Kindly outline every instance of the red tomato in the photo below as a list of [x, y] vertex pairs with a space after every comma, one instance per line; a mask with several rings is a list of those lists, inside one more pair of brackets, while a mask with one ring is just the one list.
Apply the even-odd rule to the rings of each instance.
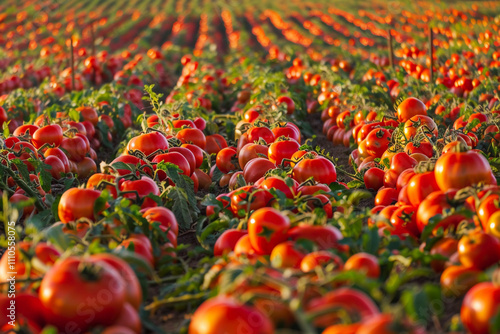
[[169, 146], [167, 139], [162, 133], [155, 131], [154, 132], [143, 134], [135, 137], [130, 140], [125, 150], [126, 155], [129, 151], [134, 150], [139, 150], [147, 156], [149, 156], [159, 150], [168, 150]]
[[218, 152], [216, 158], [216, 164], [219, 170], [223, 173], [228, 173], [237, 169], [236, 165], [232, 162], [235, 161], [237, 157], [237, 153], [235, 149], [233, 148], [224, 148]]
[[500, 287], [497, 286], [490, 282], [484, 282], [476, 285], [466, 293], [461, 309], [461, 321], [470, 333], [475, 334], [485, 334], [490, 333], [491, 320], [498, 314], [500, 303]]
[[252, 143], [249, 143], [244, 146], [241, 149], [238, 154], [238, 160], [240, 167], [240, 168], [244, 168], [248, 162], [252, 160], [253, 159], [261, 157], [267, 158], [268, 156], [268, 147], [265, 145], [256, 144]]
[[48, 125], [38, 129], [33, 133], [32, 140], [33, 144], [37, 149], [41, 147], [45, 144], [51, 145], [57, 147], [60, 145], [63, 139], [63, 132], [60, 126], [56, 124], [51, 124], [53, 125]]
[[427, 115], [427, 109], [424, 103], [418, 99], [413, 97], [409, 97], [399, 104], [397, 111], [398, 120], [401, 122], [405, 122], [414, 116], [419, 115]]
[[94, 221], [94, 204], [98, 197], [100, 196], [101, 192], [96, 190], [88, 189], [72, 188], [63, 193], [58, 206], [58, 212], [59, 218], [64, 224], [82, 218], [87, 218]]
[[260, 139], [264, 140], [267, 144], [271, 144], [275, 139], [275, 137], [271, 129], [270, 129], [266, 127], [251, 127], [247, 132], [248, 139], [249, 143], [254, 143], [259, 142]]
[[308, 254], [303, 258], [300, 264], [300, 269], [305, 273], [309, 272], [314, 271], [317, 266], [324, 268], [333, 263], [333, 269], [337, 270], [341, 270], [344, 265], [342, 260], [339, 256], [328, 251], [316, 251]]
[[276, 165], [282, 165], [286, 166], [291, 163], [287, 161], [282, 161], [285, 159], [291, 159], [294, 153], [298, 152], [300, 145], [296, 140], [292, 139], [278, 139], [272, 143], [269, 147], [268, 152], [268, 159]]
[[398, 201], [398, 197], [399, 193], [396, 189], [392, 188], [380, 188], [377, 193], [376, 197], [375, 198], [375, 205], [380, 205], [387, 206], [395, 203]]
[[374, 255], [366, 253], [358, 253], [353, 255], [346, 261], [344, 266], [344, 270], [351, 270], [358, 271], [364, 274], [369, 278], [378, 279], [380, 275], [380, 267], [377, 259]]
[[188, 334], [209, 334], [232, 333], [237, 329], [246, 334], [274, 334], [274, 328], [270, 319], [265, 315], [255, 308], [241, 304], [234, 299], [229, 297], [220, 296], [205, 301], [194, 313], [189, 326]]
[[333, 163], [329, 160], [323, 157], [319, 156], [310, 156], [306, 155], [293, 167], [293, 178], [300, 183], [304, 183], [307, 179], [311, 178], [315, 181], [321, 183], [329, 184], [334, 182], [337, 180], [337, 176], [336, 169]]
[[[191, 171], [190, 165], [186, 158], [181, 154], [177, 152], [167, 152], [169, 153], [164, 153], [156, 155], [152, 161], [155, 165], [153, 166], [155, 170], [157, 169], [156, 164], [163, 162], [164, 163], [171, 163], [175, 165], [180, 168], [182, 174], [189, 176], [192, 174], [192, 169]], [[165, 172], [166, 171], [158, 170], [157, 175], [160, 181], [166, 180], [167, 176]]]
[[172, 211], [164, 207], [155, 207], [140, 211], [143, 212], [143, 217], [147, 219], [150, 224], [152, 224], [156, 222], [160, 223], [160, 228], [165, 231], [169, 230], [173, 232], [177, 238], [179, 227], [176, 218]]
[[255, 182], [265, 175], [266, 172], [272, 169], [276, 168], [275, 164], [267, 159], [263, 158], [256, 158], [249, 161], [245, 166], [243, 172], [244, 178], [247, 183], [253, 183]]
[[439, 190], [439, 187], [436, 181], [435, 174], [436, 173], [432, 172], [428, 172], [420, 174], [415, 174], [409, 181], [407, 190], [408, 194], [408, 198], [411, 204], [416, 207], [429, 195], [435, 191]]
[[467, 267], [472, 267], [480, 270], [484, 270], [488, 268], [499, 261], [500, 261], [500, 241], [494, 236], [490, 234], [487, 234], [481, 231], [477, 231], [463, 236], [458, 243], [458, 253], [460, 262]]
[[366, 139], [366, 150], [369, 155], [376, 157], [381, 157], [383, 154], [389, 147], [391, 139], [391, 131], [387, 129], [380, 128], [378, 129], [374, 129], [367, 135]]
[[[119, 316], [126, 299], [126, 285], [119, 273], [111, 266], [102, 262], [94, 263], [89, 260], [83, 260], [78, 258], [70, 257], [59, 262], [47, 272], [42, 281], [40, 287], [39, 295], [44, 308], [44, 316], [48, 323], [54, 325], [64, 332], [73, 331], [77, 329], [84, 331], [98, 325], [111, 325]], [[89, 296], [95, 297], [89, 301]]]
[[[278, 190], [284, 193], [287, 198], [294, 198], [298, 191], [299, 184], [294, 179], [288, 178], [284, 179], [277, 177], [268, 177], [259, 184], [258, 186], [267, 190], [274, 189]], [[291, 188], [285, 183], [288, 182], [292, 184]]]
[[262, 208], [255, 211], [250, 217], [248, 223], [248, 234], [253, 248], [260, 254], [270, 254], [273, 248], [278, 244], [286, 240], [287, 236], [287, 232], [290, 227], [290, 222], [287, 216], [285, 216], [275, 209], [271, 208]]
[[234, 250], [236, 244], [241, 237], [247, 235], [247, 231], [243, 230], [233, 229], [228, 229], [221, 234], [217, 240], [214, 246], [214, 256], [220, 256], [228, 253]]
[[[158, 196], [160, 195], [160, 191], [157, 184], [150, 178], [144, 175], [140, 180], [134, 180], [136, 181], [128, 180], [124, 181], [120, 186], [120, 191], [127, 192], [122, 196], [133, 201], [140, 200], [144, 199], [141, 207], [143, 208], [153, 207], [157, 205], [153, 199], [149, 198], [145, 198], [147, 195], [152, 194]], [[137, 193], [140, 196], [137, 199]], [[133, 191], [135, 192], [128, 192], [128, 191]]]
[[294, 241], [285, 241], [275, 246], [271, 252], [270, 257], [271, 265], [276, 268], [300, 268], [301, 262], [305, 255]]

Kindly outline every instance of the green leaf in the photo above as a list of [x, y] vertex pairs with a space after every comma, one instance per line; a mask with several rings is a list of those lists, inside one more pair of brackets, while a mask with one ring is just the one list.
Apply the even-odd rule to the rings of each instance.
[[80, 121], [80, 114], [77, 110], [72, 108], [72, 109], [69, 110], [68, 115], [73, 121], [78, 122]]
[[27, 166], [18, 158], [15, 159], [11, 160], [11, 164], [12, 162], [17, 168], [21, 177], [26, 181], [31, 184], [30, 180], [29, 173]]
[[51, 173], [48, 170], [52, 169], [52, 166], [49, 165], [42, 162], [42, 163], [38, 164], [36, 170], [39, 176], [39, 180], [41, 188], [45, 191], [47, 192], [51, 190], [52, 177]]

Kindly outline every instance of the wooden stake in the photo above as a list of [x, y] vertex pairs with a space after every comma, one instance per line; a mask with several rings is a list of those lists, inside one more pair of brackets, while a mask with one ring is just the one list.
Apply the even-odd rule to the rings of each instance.
[[70, 59], [71, 65], [71, 72], [72, 86], [72, 90], [76, 89], [75, 88], [75, 75], [74, 56], [74, 51], [73, 42], [73, 38], [71, 35], [70, 40], [70, 49], [71, 55]]
[[393, 38], [391, 33], [391, 29], [388, 29], [388, 38], [389, 56], [390, 65], [394, 70], [394, 60], [393, 43]]
[[430, 82], [432, 83], [434, 82], [433, 77], [433, 63], [434, 65], [433, 58], [433, 32], [432, 28], [429, 28], [429, 45], [430, 63]]

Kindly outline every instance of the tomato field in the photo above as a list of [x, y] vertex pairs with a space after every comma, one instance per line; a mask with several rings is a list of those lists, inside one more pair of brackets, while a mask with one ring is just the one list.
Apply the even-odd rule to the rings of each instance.
[[282, 334], [500, 333], [500, 2], [490, 1], [323, 1], [292, 0], [284, 3], [267, 1], [149, 0], [145, 1], [7, 0], [0, 2], [0, 322], [0, 333], [84, 334], [182, 333], [195, 334]]

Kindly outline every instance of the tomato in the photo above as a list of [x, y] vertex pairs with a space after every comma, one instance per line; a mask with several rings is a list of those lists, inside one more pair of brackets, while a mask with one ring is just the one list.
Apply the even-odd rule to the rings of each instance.
[[190, 120], [182, 119], [172, 120], [172, 124], [174, 127], [175, 128], [179, 129], [183, 127], [183, 126], [186, 127], [194, 128], [195, 126], [194, 122]]
[[134, 271], [129, 264], [117, 256], [109, 253], [103, 253], [92, 255], [88, 260], [96, 263], [103, 262], [112, 267], [118, 272], [123, 279], [126, 285], [125, 298], [126, 302], [128, 303], [137, 310], [138, 310], [142, 302], [143, 295], [140, 283]]
[[339, 324], [330, 326], [325, 329], [322, 333], [323, 334], [357, 334], [358, 329], [360, 328], [361, 324], [357, 323], [353, 324]]
[[255, 211], [250, 217], [248, 223], [248, 234], [253, 248], [260, 254], [270, 254], [274, 247], [287, 239], [287, 232], [290, 227], [290, 222], [287, 216], [284, 215], [275, 209], [271, 208], [262, 208]]
[[489, 217], [486, 228], [483, 227], [486, 233], [492, 234], [494, 236], [498, 238], [500, 238], [500, 211], [497, 211]]
[[397, 182], [399, 175], [396, 171], [389, 169], [386, 172], [385, 170], [383, 181], [383, 186], [386, 188], [396, 188], [397, 186]]
[[384, 177], [385, 173], [382, 169], [375, 167], [373, 167], [368, 169], [365, 173], [363, 178], [364, 180], [365, 185], [367, 189], [379, 190], [384, 184]]
[[128, 154], [129, 151], [138, 150], [142, 152], [145, 156], [149, 156], [153, 154], [153, 153], [158, 154], [157, 150], [168, 150], [169, 146], [167, 138], [160, 132], [154, 131], [154, 132], [142, 134], [131, 139], [128, 143], [125, 150], [125, 154]]
[[237, 169], [236, 165], [231, 161], [236, 160], [237, 154], [236, 150], [233, 148], [224, 148], [218, 152], [216, 158], [216, 164], [219, 170], [223, 173], [228, 173]]
[[279, 105], [284, 103], [286, 106], [286, 110], [288, 115], [293, 114], [295, 110], [295, 104], [293, 100], [290, 97], [286, 96], [280, 96], [277, 100], [277, 105]]
[[406, 98], [402, 103], [400, 103], [397, 109], [397, 117], [400, 122], [405, 122], [414, 116], [419, 115], [427, 115], [427, 109], [424, 103], [418, 99], [413, 97]]
[[33, 144], [37, 149], [41, 147], [45, 144], [51, 145], [57, 147], [60, 145], [63, 139], [63, 132], [60, 126], [56, 124], [51, 124], [53, 125], [48, 125], [38, 129], [33, 133], [32, 140]]
[[189, 327], [188, 334], [209, 334], [232, 333], [237, 329], [243, 333], [250, 334], [274, 334], [274, 328], [270, 319], [265, 315], [255, 308], [244, 305], [230, 297], [219, 296], [208, 300], [201, 304], [192, 316]]
[[192, 174], [195, 171], [196, 167], [196, 159], [192, 151], [191, 151], [185, 147], [173, 147], [169, 148], [169, 153], [175, 152], [179, 153], [184, 156], [184, 158], [188, 161], [190, 168]]
[[143, 212], [143, 217], [147, 219], [150, 224], [156, 223], [156, 222], [160, 223], [160, 228], [165, 231], [169, 230], [173, 232], [177, 238], [179, 229], [176, 217], [175, 216], [172, 211], [164, 207], [153, 207], [140, 211]]
[[198, 168], [202, 165], [204, 158], [204, 151], [199, 147], [195, 145], [191, 144], [184, 144], [180, 147], [190, 150], [193, 154], [195, 158], [196, 164], [196, 168]]
[[247, 235], [247, 231], [243, 230], [233, 229], [228, 229], [221, 234], [217, 240], [214, 246], [214, 256], [220, 256], [228, 253], [234, 250], [236, 244], [241, 237]]
[[460, 214], [451, 212], [445, 213], [453, 208], [453, 199], [454, 193], [444, 193], [440, 191], [435, 191], [426, 197], [419, 205], [417, 211], [417, 225], [421, 233], [427, 224], [429, 224], [430, 219], [436, 215], [440, 214], [444, 215], [443, 219], [438, 223], [434, 229], [434, 233], [441, 227], [446, 230], [448, 227], [456, 228], [461, 221], [466, 219], [466, 217]]
[[311, 198], [307, 200], [307, 204], [312, 212], [315, 208], [319, 208], [327, 215], [325, 216], [329, 219], [333, 217], [333, 208], [329, 198], [323, 194], [319, 194], [315, 195]]
[[329, 160], [323, 157], [319, 156], [311, 156], [305, 155], [302, 160], [295, 165], [293, 169], [293, 177], [297, 182], [302, 183], [311, 178], [315, 181], [321, 183], [329, 184], [335, 182], [337, 179], [337, 175], [335, 165]]
[[[144, 175], [140, 180], [134, 180], [136, 181], [128, 180], [124, 181], [120, 186], [120, 192], [128, 192], [122, 195], [127, 198], [133, 201], [139, 200], [143, 200], [141, 208], [145, 208], [152, 207], [157, 205], [153, 199], [149, 198], [144, 198], [150, 194], [160, 196], [160, 191], [157, 184], [150, 178]], [[136, 198], [138, 194], [139, 198]]]
[[399, 175], [400, 174], [404, 171], [411, 168], [415, 167], [417, 165], [417, 161], [409, 156], [408, 154], [404, 152], [400, 152], [400, 153], [395, 154], [392, 158], [390, 166], [390, 169], [394, 171]]
[[488, 184], [492, 184], [491, 175], [491, 168], [486, 158], [477, 152], [471, 151], [466, 152], [449, 152], [441, 156], [437, 161], [435, 167], [435, 174], [437, 183], [442, 190], [445, 191], [451, 189], [459, 189], [480, 183]]
[[306, 273], [314, 271], [316, 267], [320, 266], [324, 270], [327, 266], [334, 265], [330, 267], [334, 270], [341, 270], [344, 265], [342, 260], [339, 256], [328, 251], [322, 251], [318, 251], [312, 252], [308, 254], [304, 257], [300, 263], [300, 269]]
[[[444, 257], [449, 259], [452, 255], [456, 253], [458, 249], [458, 241], [452, 238], [448, 237], [444, 237], [434, 244], [431, 249], [430, 252], [431, 255], [440, 255]], [[439, 273], [443, 271], [445, 267], [447, 260], [431, 260], [431, 266], [433, 270]]]
[[[181, 171], [180, 175], [181, 173], [189, 177], [192, 173], [189, 162], [187, 160], [183, 155], [177, 152], [167, 152], [169, 153], [164, 153], [156, 155], [152, 161], [152, 163], [155, 163], [154, 168], [156, 171], [156, 164], [163, 162], [164, 163], [171, 163], [177, 166]], [[162, 181], [167, 178], [166, 172], [162, 170], [157, 170], [157, 175], [159, 180]]]
[[[363, 292], [350, 288], [338, 288], [312, 300], [305, 307], [307, 313], [316, 313], [327, 309], [329, 310], [337, 307], [344, 312], [347, 312], [351, 319], [358, 319], [365, 320], [380, 313], [380, 312], [376, 304]], [[336, 323], [339, 323], [341, 319], [341, 313], [333, 311], [317, 317], [313, 320], [314, 325], [320, 327], [326, 327]]]
[[[145, 165], [147, 163], [145, 161], [141, 159], [131, 155], [121, 155], [115, 159], [109, 164], [112, 166], [118, 162], [122, 162], [128, 165], [133, 170], [135, 169], [134, 168], [138, 166]], [[129, 169], [116, 169], [119, 175], [126, 175], [132, 173]], [[153, 172], [148, 168], [143, 169], [148, 173], [149, 173]]]
[[364, 274], [369, 278], [378, 279], [380, 275], [380, 267], [377, 259], [374, 255], [366, 253], [358, 253], [353, 255], [346, 261], [344, 266], [344, 270], [351, 270], [358, 271]]
[[298, 192], [302, 195], [314, 195], [320, 193], [327, 193], [331, 191], [329, 187], [329, 186], [319, 183], [315, 185], [303, 185], [298, 188]]
[[288, 161], [282, 161], [285, 159], [291, 159], [294, 153], [298, 151], [301, 145], [295, 140], [291, 139], [281, 139], [279, 138], [270, 145], [268, 151], [268, 159], [276, 165], [282, 165], [286, 166], [290, 164]]
[[271, 265], [276, 268], [300, 268], [301, 262], [305, 255], [294, 241], [285, 241], [275, 246], [271, 252], [270, 257]]
[[266, 172], [272, 169], [276, 168], [275, 164], [267, 159], [263, 158], [254, 158], [247, 163], [243, 171], [244, 178], [247, 183], [253, 183], [255, 182], [265, 175]]
[[379, 314], [369, 318], [367, 320], [363, 321], [356, 334], [379, 334], [377, 333], [390, 334], [406, 333], [411, 334], [421, 334], [426, 333], [424, 329], [420, 327], [405, 323], [405, 322], [400, 323], [400, 322], [395, 320], [393, 314]]
[[93, 124], [93, 125], [97, 125], [98, 121], [99, 121], [97, 112], [94, 108], [87, 106], [82, 106], [75, 109], [80, 112], [81, 119], [82, 117], [84, 121], [87, 121]]
[[54, 156], [50, 156], [46, 158], [45, 157], [44, 163], [52, 167], [47, 171], [52, 175], [54, 179], [58, 180], [62, 177], [61, 173], [66, 173], [66, 171], [65, 167], [63, 163], [58, 157]]
[[[44, 308], [44, 316], [48, 323], [54, 325], [64, 332], [70, 332], [78, 329], [84, 331], [96, 325], [111, 325], [119, 316], [126, 298], [126, 285], [122, 277], [113, 267], [102, 262], [95, 263], [91, 261], [70, 257], [59, 262], [47, 272], [42, 281], [40, 287], [39, 295]], [[89, 300], [89, 296], [94, 298]]]
[[228, 147], [228, 145], [225, 139], [222, 135], [218, 134], [214, 134], [206, 137], [206, 142], [205, 151], [209, 154], [215, 153], [215, 154], [219, 153], [222, 149], [224, 149]]
[[[278, 190], [284, 193], [287, 198], [294, 198], [298, 191], [299, 184], [293, 179], [288, 177], [284, 179], [277, 177], [268, 177], [259, 184], [259, 187], [269, 190], [274, 189]], [[293, 186], [289, 187], [287, 184], [287, 182]]]
[[390, 143], [392, 134], [390, 130], [380, 128], [378, 129], [374, 129], [367, 135], [366, 139], [366, 150], [369, 155], [376, 157], [381, 157], [385, 151], [389, 148]]
[[500, 260], [500, 240], [489, 234], [487, 234], [481, 231], [475, 231], [462, 237], [458, 244], [458, 253], [460, 262], [467, 267], [472, 267], [480, 270], [484, 270], [496, 263]]
[[273, 135], [274, 133], [275, 138], [278, 138], [282, 136], [295, 140], [300, 143], [301, 141], [301, 137], [300, 132], [296, 126], [292, 123], [289, 122], [282, 126], [283, 123], [281, 123], [276, 127], [272, 129]]
[[154, 262], [153, 251], [150, 240], [143, 235], [134, 235], [129, 238], [122, 241], [120, 245], [115, 249], [118, 251], [125, 249], [133, 251], [136, 254], [152, 267], [154, 266]]
[[271, 129], [270, 129], [266, 127], [251, 127], [247, 132], [248, 139], [249, 143], [254, 143], [259, 142], [260, 138], [268, 144], [270, 144], [274, 142], [275, 138], [274, 134]]
[[380, 205], [387, 206], [396, 203], [398, 200], [398, 194], [399, 194], [397, 190], [393, 188], [380, 188], [377, 193], [375, 197], [375, 205]]
[[249, 161], [256, 158], [263, 157], [267, 158], [268, 156], [268, 147], [264, 145], [249, 143], [242, 147], [238, 155], [238, 161], [241, 168], [244, 168]]
[[77, 170], [78, 178], [83, 179], [87, 178], [89, 176], [97, 171], [97, 166], [95, 162], [95, 161], [88, 157], [84, 157], [82, 161], [81, 161], [76, 164]]
[[13, 136], [18, 137], [26, 134], [33, 135], [35, 131], [39, 129], [39, 127], [35, 125], [26, 124], [18, 127], [16, 129], [13, 133]]
[[268, 206], [270, 202], [273, 198], [271, 194], [265, 189], [260, 189], [253, 186], [245, 186], [240, 188], [239, 188], [232, 192], [229, 197], [231, 198], [231, 209], [235, 215], [239, 217], [243, 217], [249, 212]]
[[100, 196], [101, 192], [96, 190], [88, 189], [71, 188], [63, 194], [58, 205], [58, 214], [59, 218], [64, 224], [82, 218], [87, 218], [91, 220], [95, 220], [94, 211], [94, 204], [98, 197]]
[[339, 113], [337, 117], [336, 118], [336, 122], [337, 126], [341, 129], [345, 129], [347, 125], [349, 127], [355, 126], [354, 125], [354, 119], [351, 120], [349, 124], [344, 124], [346, 123], [348, 118], [350, 118], [351, 114], [350, 111], [345, 111], [340, 113]]
[[[96, 189], [97, 187], [101, 182], [102, 181], [106, 181], [111, 183], [115, 183], [116, 176], [107, 174], [99, 173], [97, 173], [93, 175], [87, 180], [86, 188], [89, 189]], [[117, 197], [117, 191], [114, 185], [107, 185], [101, 189], [107, 189], [111, 195], [115, 198]]]
[[54, 156], [58, 158], [60, 160], [64, 167], [64, 171], [65, 173], [69, 173], [69, 161], [67, 155], [59, 148], [49, 148], [43, 153], [46, 158], [50, 156]]
[[[407, 120], [404, 124], [404, 128], [403, 133], [407, 140], [413, 140], [420, 128], [423, 128], [419, 132], [429, 138], [438, 136], [438, 129], [436, 124], [433, 119], [427, 116], [421, 115], [416, 115]], [[423, 139], [426, 137], [420, 137]]]
[[403, 206], [395, 210], [391, 216], [390, 221], [392, 225], [392, 228], [390, 228], [391, 234], [400, 236], [405, 235], [410, 235], [416, 237], [420, 235], [416, 222], [416, 211], [415, 207], [408, 205]]
[[317, 245], [319, 249], [324, 250], [335, 248], [341, 248], [338, 242], [339, 240], [343, 239], [343, 236], [339, 229], [333, 226], [329, 225], [310, 225], [302, 223], [292, 228], [288, 232], [288, 237], [295, 241], [303, 239], [312, 241]]
[[444, 296], [451, 297], [461, 297], [475, 285], [479, 283], [483, 280], [484, 273], [480, 270], [463, 266], [450, 266], [445, 269], [441, 275], [440, 282], [442, 291]]
[[463, 301], [460, 314], [462, 322], [468, 331], [472, 334], [486, 334], [490, 333], [491, 320], [498, 314], [500, 303], [500, 287], [497, 286], [490, 282], [478, 283], [468, 291]]
[[435, 191], [439, 191], [439, 187], [436, 181], [435, 173], [431, 171], [432, 172], [428, 172], [420, 174], [416, 174], [409, 180], [408, 187], [408, 198], [411, 204], [416, 207], [429, 195]]
[[430, 158], [432, 158], [434, 153], [432, 144], [428, 142], [422, 142], [424, 141], [416, 143], [412, 142], [407, 143], [404, 149], [404, 150], [407, 154], [411, 156], [411, 155], [416, 153], [420, 153]]
[[142, 333], [142, 326], [140, 318], [138, 312], [131, 304], [127, 302], [123, 306], [118, 319], [114, 322], [113, 327], [120, 327], [129, 329], [133, 331], [134, 333], [138, 334]]

